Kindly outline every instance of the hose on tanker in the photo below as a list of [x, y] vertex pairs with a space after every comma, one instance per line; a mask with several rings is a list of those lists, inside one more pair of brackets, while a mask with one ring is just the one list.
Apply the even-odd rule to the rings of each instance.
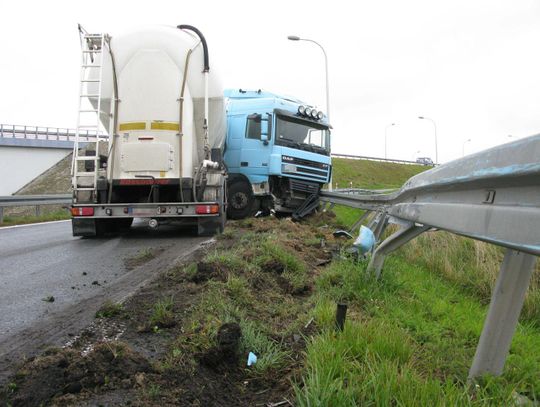
[[[208, 110], [208, 97], [207, 93], [208, 89], [208, 74], [210, 69], [208, 48], [206, 40], [202, 32], [192, 25], [178, 25], [177, 28], [183, 30], [193, 31], [199, 38], [203, 47], [203, 72], [205, 75], [205, 115], [204, 119], [205, 139], [205, 150], [208, 150], [208, 116], [207, 118]], [[202, 162], [198, 172], [194, 178], [193, 187], [193, 196], [196, 202], [202, 200], [203, 198], [207, 182], [206, 175], [206, 169]], [[201, 177], [203, 175], [199, 190], [197, 192], [197, 177]], [[187, 74], [187, 69], [184, 70], [184, 82]], [[190, 53], [186, 59], [186, 67], [189, 60]]]
[[[108, 154], [110, 158], [110, 180], [107, 198], [108, 203], [111, 203], [112, 197], [113, 182], [114, 172], [114, 151], [116, 138], [117, 134], [118, 116], [118, 107], [119, 101], [118, 84], [116, 67], [115, 60], [110, 41], [111, 37], [107, 36], [106, 41], [111, 59], [112, 70], [113, 76], [114, 102], [113, 125], [113, 129], [112, 140], [110, 143], [110, 148]], [[98, 116], [100, 113], [98, 111]]]
[[195, 32], [200, 39], [203, 47], [204, 59], [204, 68], [203, 72], [209, 72], [210, 69], [209, 64], [209, 56], [207, 43], [205, 38], [201, 32], [201, 31], [196, 28], [196, 27], [189, 25], [178, 25], [177, 28], [181, 30], [187, 30]]
[[186, 56], [184, 71], [181, 89], [179, 101], [179, 169], [180, 197], [180, 201], [184, 203], [183, 188], [183, 161], [182, 157], [183, 147], [183, 118], [184, 96], [190, 57], [192, 53], [193, 49], [189, 49]]
[[113, 79], [113, 87], [114, 93], [113, 97], [114, 103], [113, 124], [112, 128], [113, 128], [112, 140], [110, 143], [109, 153], [110, 163], [109, 163], [111, 178], [109, 185], [109, 191], [107, 194], [107, 203], [111, 203], [114, 173], [114, 149], [116, 146], [116, 129], [118, 125], [118, 103], [120, 100], [118, 97], [118, 78], [116, 72], [116, 63], [114, 59], [114, 55], [112, 51], [111, 42], [111, 37], [108, 36], [106, 37], [107, 47], [109, 50], [109, 55], [111, 56], [111, 60]]

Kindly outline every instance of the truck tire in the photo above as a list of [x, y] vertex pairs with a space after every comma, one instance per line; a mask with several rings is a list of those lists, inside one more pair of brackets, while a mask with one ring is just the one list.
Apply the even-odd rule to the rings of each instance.
[[228, 189], [228, 194], [227, 216], [231, 219], [242, 219], [253, 215], [257, 211], [260, 204], [260, 201], [254, 197], [251, 187], [246, 181], [238, 181], [231, 184]]

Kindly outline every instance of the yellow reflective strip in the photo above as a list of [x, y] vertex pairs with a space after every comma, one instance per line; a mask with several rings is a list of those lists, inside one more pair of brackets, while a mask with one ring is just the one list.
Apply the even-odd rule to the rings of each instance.
[[151, 130], [162, 130], [179, 131], [179, 125], [178, 123], [170, 122], [152, 122], [151, 125]]
[[146, 128], [146, 123], [144, 122], [134, 122], [130, 123], [123, 123], [119, 125], [119, 129], [120, 131], [139, 130], [145, 130]]

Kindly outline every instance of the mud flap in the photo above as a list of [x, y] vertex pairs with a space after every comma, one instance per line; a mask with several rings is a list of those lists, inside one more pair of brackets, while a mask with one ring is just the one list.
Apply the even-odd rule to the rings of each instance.
[[96, 222], [96, 219], [78, 218], [72, 218], [72, 230], [73, 236], [92, 237], [96, 236], [98, 233]]
[[222, 233], [224, 229], [225, 223], [225, 217], [224, 213], [221, 213], [220, 216], [214, 217], [202, 217], [198, 219], [198, 236], [211, 236]]

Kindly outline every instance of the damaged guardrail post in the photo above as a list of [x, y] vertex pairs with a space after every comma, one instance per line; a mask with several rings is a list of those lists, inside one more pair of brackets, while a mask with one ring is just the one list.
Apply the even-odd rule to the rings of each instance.
[[497, 375], [502, 373], [526, 294], [537, 257], [532, 255], [510, 249], [507, 249], [492, 296], [488, 312], [468, 377], [469, 381], [486, 373]]
[[368, 272], [374, 272], [377, 279], [380, 277], [386, 255], [399, 248], [403, 245], [416, 237], [430, 228], [430, 226], [422, 225], [424, 226], [418, 226], [413, 223], [408, 226], [404, 226], [399, 230], [390, 236], [381, 243], [374, 252], [367, 269]]

